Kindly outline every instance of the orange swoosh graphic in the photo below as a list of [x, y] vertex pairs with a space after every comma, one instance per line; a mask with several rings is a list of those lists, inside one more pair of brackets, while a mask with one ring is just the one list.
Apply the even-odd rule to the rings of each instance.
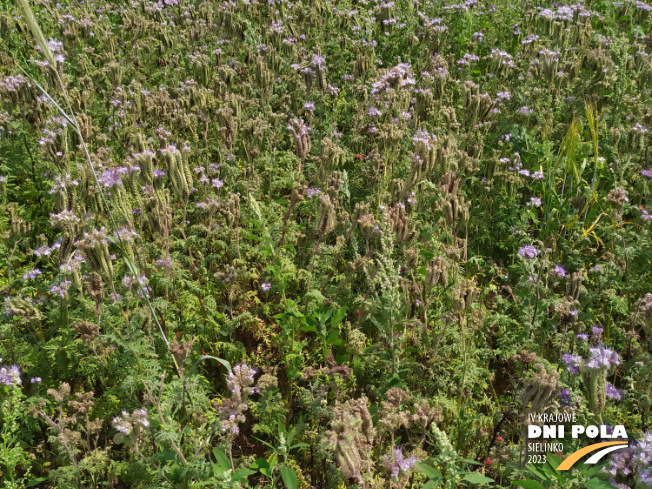
[[564, 470], [568, 470], [580, 459], [587, 454], [601, 448], [616, 445], [627, 445], [629, 442], [616, 441], [611, 442], [604, 442], [590, 445], [579, 450], [575, 452], [568, 457], [558, 466], [556, 470], [560, 471]]

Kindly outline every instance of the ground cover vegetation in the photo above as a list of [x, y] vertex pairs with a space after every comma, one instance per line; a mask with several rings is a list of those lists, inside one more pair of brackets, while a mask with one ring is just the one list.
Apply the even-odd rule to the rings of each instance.
[[[8, 488], [201, 488], [433, 488], [480, 487], [644, 488], [652, 486], [652, 304], [651, 199], [652, 5], [639, 0], [594, 0], [567, 5], [526, 0], [464, 1], [201, 0], [21, 1], [0, 4], [0, 400], [0, 486]], [[546, 464], [529, 464], [524, 425], [530, 413], [575, 413], [580, 424], [626, 425], [631, 444], [593, 469], [583, 465], [563, 475], [552, 470], [563, 456], [583, 446], [585, 440], [566, 440], [564, 453], [549, 453]]]

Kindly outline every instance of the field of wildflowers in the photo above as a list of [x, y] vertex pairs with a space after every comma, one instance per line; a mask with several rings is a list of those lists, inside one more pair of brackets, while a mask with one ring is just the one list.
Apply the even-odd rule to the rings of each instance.
[[[243, 0], [15, 0], [0, 5], [0, 488], [198, 488], [375, 489], [503, 487], [582, 489], [651, 489], [652, 485], [652, 5], [641, 0], [588, 0], [570, 4], [529, 0]], [[566, 439], [563, 452], [546, 454], [548, 463], [531, 463], [525, 422], [532, 413], [574, 413], [580, 425], [625, 425], [631, 444], [595, 465], [555, 473], [557, 463], [587, 441]]]

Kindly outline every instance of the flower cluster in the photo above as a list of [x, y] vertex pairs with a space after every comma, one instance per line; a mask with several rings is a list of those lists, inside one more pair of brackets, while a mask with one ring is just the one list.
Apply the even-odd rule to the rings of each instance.
[[[15, 364], [9, 367], [0, 366], [0, 383], [8, 386], [15, 385], [19, 385], [22, 383], [20, 377], [20, 368]], [[0, 358], [0, 362], [3, 360]]]
[[125, 410], [123, 410], [121, 416], [114, 417], [112, 421], [112, 426], [120, 433], [124, 435], [129, 435], [133, 433], [138, 433], [140, 429], [146, 428], [150, 425], [147, 412], [145, 409], [136, 409], [131, 415]]
[[383, 456], [382, 460], [386, 468], [389, 472], [392, 478], [395, 478], [408, 472], [419, 461], [413, 456], [405, 457], [402, 452], [402, 447], [395, 447], [391, 456], [387, 455]]
[[522, 247], [519, 249], [519, 254], [521, 257], [529, 259], [530, 258], [535, 258], [538, 256], [539, 250], [535, 247], [531, 245], [527, 245]]

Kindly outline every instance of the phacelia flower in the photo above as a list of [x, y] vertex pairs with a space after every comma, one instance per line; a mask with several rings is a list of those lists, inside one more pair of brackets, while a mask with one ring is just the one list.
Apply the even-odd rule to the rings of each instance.
[[541, 206], [542, 202], [541, 198], [537, 197], [532, 197], [528, 203], [527, 202], [527, 206], [537, 207]]
[[409, 471], [417, 463], [417, 459], [413, 456], [407, 457], [407, 458], [403, 455], [401, 447], [396, 447], [393, 451], [393, 456], [385, 455], [382, 459], [386, 469], [390, 472], [391, 477], [395, 478]]
[[610, 383], [608, 381], [605, 386], [605, 393], [606, 397], [611, 399], [618, 400], [622, 399], [623, 395], [623, 391], [617, 388]]
[[558, 277], [561, 278], [565, 277], [567, 273], [563, 266], [559, 265], [555, 265], [554, 269], [553, 269], [552, 273]]
[[566, 370], [574, 375], [579, 373], [579, 368], [583, 363], [583, 359], [579, 355], [567, 353], [563, 355], [562, 359], [566, 364]]
[[519, 255], [524, 258], [533, 258], [537, 257], [539, 252], [537, 248], [531, 245], [527, 245], [522, 247], [519, 249]]

